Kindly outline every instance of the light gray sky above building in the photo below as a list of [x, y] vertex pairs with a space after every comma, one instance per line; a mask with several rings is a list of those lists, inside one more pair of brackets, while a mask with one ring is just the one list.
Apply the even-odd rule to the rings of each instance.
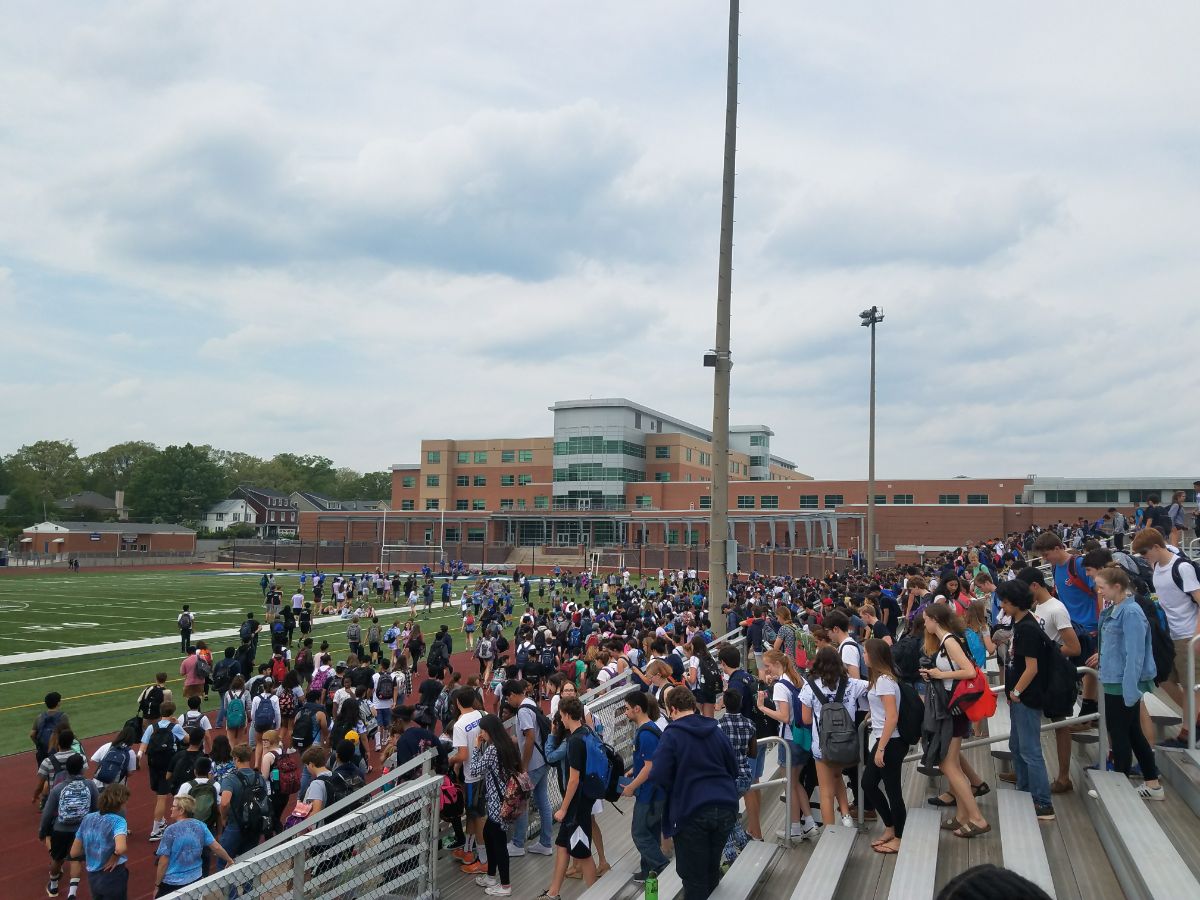
[[[698, 424], [711, 422], [711, 376], [700, 356], [712, 344], [720, 186], [727, 5], [717, 1], [449, 3], [436, 4], [275, 2], [225, 5], [155, 2], [13, 3], [0, 36], [0, 327], [7, 355], [0, 374], [1, 454], [43, 437], [73, 438], [86, 453], [124, 439], [206, 443], [258, 453], [309, 452], [364, 470], [415, 457], [420, 438], [549, 435], [554, 400], [622, 395]], [[865, 474], [867, 338], [857, 312], [881, 305], [878, 469], [882, 475], [1126, 474], [1188, 470], [1200, 437], [1195, 411], [1200, 210], [1200, 59], [1194, 51], [1200, 8], [1195, 3], [824, 3], [748, 1], [743, 5], [738, 190], [733, 307], [733, 421], [769, 423], [773, 449], [820, 478]]]

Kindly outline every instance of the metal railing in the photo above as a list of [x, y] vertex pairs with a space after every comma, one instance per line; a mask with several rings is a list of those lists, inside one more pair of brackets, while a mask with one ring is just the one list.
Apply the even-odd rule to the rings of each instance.
[[229, 897], [280, 900], [339, 900], [352, 897], [359, 900], [395, 895], [431, 900], [438, 895], [436, 881], [438, 814], [441, 776], [430, 776], [392, 790], [343, 817], [186, 886], [168, 896], [182, 900], [225, 900]]
[[781, 845], [789, 847], [794, 843], [791, 835], [792, 813], [792, 753], [790, 749], [790, 741], [785, 741], [781, 736], [756, 738], [757, 752], [762, 755], [765, 747], [774, 744], [787, 748], [783, 754], [785, 760], [782, 768], [784, 772], [783, 778], [774, 778], [763, 781], [757, 781], [750, 786], [750, 791], [767, 789], [783, 783], [784, 787], [785, 824], [783, 830], [783, 837], [777, 842]]
[[1194, 636], [1189, 640], [1187, 650], [1187, 662], [1188, 670], [1185, 679], [1187, 683], [1187, 701], [1186, 705], [1188, 718], [1186, 724], [1188, 736], [1188, 750], [1195, 750], [1197, 746], [1196, 723], [1197, 709], [1196, 692], [1200, 687], [1196, 682], [1195, 673], [1197, 646], [1200, 641], [1200, 634]]

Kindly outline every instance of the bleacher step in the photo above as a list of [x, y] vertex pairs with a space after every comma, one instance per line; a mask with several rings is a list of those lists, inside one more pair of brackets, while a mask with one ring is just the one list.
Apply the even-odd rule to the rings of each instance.
[[791, 896], [791, 900], [832, 900], [837, 890], [848, 861], [858, 830], [838, 825], [831, 825], [824, 829]]
[[1055, 894], [1054, 885], [1047, 853], [1031, 795], [1027, 792], [1003, 789], [996, 792], [1004, 866], [1035, 883], [1053, 898]]
[[720, 885], [710, 896], [710, 900], [747, 900], [765, 875], [776, 855], [782, 851], [778, 845], [752, 840], [746, 846], [722, 879]]
[[1200, 817], [1200, 750], [1155, 748], [1156, 760], [1163, 778], [1196, 815]]
[[900, 852], [897, 856], [888, 896], [890, 900], [906, 900], [917, 897], [933, 897], [935, 890], [938, 845], [940, 834], [940, 815], [936, 810], [916, 808], [908, 811]]
[[635, 847], [629, 850], [614, 862], [610, 863], [611, 868], [579, 897], [579, 900], [612, 900], [620, 894], [640, 866], [641, 858]]
[[1086, 779], [1097, 796], [1089, 798], [1088, 810], [1110, 862], [1128, 900], [1176, 900], [1180, 897], [1200, 897], [1200, 884], [1168, 836], [1125, 776], [1116, 772], [1089, 770]]

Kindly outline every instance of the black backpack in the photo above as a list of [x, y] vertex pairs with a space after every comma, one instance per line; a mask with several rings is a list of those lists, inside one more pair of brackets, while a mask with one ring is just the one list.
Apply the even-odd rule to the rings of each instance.
[[254, 632], [254, 627], [252, 621], [248, 619], [243, 621], [239, 629], [239, 636], [242, 641], [250, 640]]
[[297, 713], [294, 721], [292, 735], [292, 746], [297, 749], [304, 749], [314, 744], [314, 735], [317, 725], [316, 714], [321, 708], [318, 704], [305, 703]]
[[1078, 685], [1076, 669], [1071, 660], [1067, 659], [1056, 644], [1039, 627], [1038, 632], [1042, 634], [1044, 651], [1039, 660], [1039, 677], [1044, 663], [1046, 674], [1043, 697], [1043, 713], [1047, 718], [1072, 716], [1078, 693]]
[[[326, 803], [324, 808], [330, 807], [354, 793], [363, 787], [365, 783], [361, 775], [356, 774], [348, 778], [338, 771], [334, 771], [325, 775], [321, 775], [318, 780], [325, 782], [326, 792]], [[346, 808], [329, 817], [326, 821], [333, 821], [352, 811], [356, 804], [352, 804]]]
[[444, 666], [446, 661], [446, 648], [444, 643], [436, 637], [429, 646], [427, 660], [427, 665], [436, 668]]
[[157, 771], [166, 772], [170, 767], [175, 755], [181, 746], [174, 732], [175, 723], [167, 723], [166, 727], [155, 724], [149, 741], [147, 745], [146, 757], [149, 765]]
[[396, 688], [394, 677], [390, 672], [380, 673], [375, 692], [375, 697], [380, 700], [391, 700], [395, 694]]
[[1156, 666], [1155, 684], [1159, 685], [1168, 679], [1174, 669], [1176, 658], [1175, 648], [1168, 629], [1164, 623], [1161, 608], [1158, 604], [1135, 594], [1135, 600], [1141, 608], [1147, 619], [1150, 631], [1153, 658]]
[[156, 684], [144, 690], [139, 701], [138, 712], [142, 718], [157, 719], [160, 715], [160, 708], [165, 696], [162, 688]]
[[232, 658], [223, 659], [215, 666], [213, 674], [213, 687], [219, 693], [223, 693], [229, 689], [235, 674], [240, 671], [240, 667], [236, 660]]
[[269, 834], [271, 830], [272, 816], [268, 787], [265, 781], [258, 772], [250, 772], [250, 781], [243, 777], [243, 769], [234, 773], [241, 786], [240, 796], [233, 810], [233, 818], [241, 833], [244, 842], [256, 843], [260, 838]]
[[915, 686], [907, 681], [898, 681], [899, 693], [899, 704], [897, 730], [901, 740], [911, 747], [918, 743], [922, 734], [924, 715], [924, 703]]

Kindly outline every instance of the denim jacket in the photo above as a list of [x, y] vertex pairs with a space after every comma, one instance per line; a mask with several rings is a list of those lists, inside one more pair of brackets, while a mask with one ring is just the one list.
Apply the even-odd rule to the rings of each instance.
[[1149, 625], [1144, 613], [1132, 596], [1127, 594], [1125, 600], [1102, 612], [1100, 627], [1100, 655], [1099, 674], [1102, 684], [1121, 684], [1123, 699], [1128, 707], [1139, 703], [1142, 693], [1138, 683], [1153, 680], [1156, 674]]

